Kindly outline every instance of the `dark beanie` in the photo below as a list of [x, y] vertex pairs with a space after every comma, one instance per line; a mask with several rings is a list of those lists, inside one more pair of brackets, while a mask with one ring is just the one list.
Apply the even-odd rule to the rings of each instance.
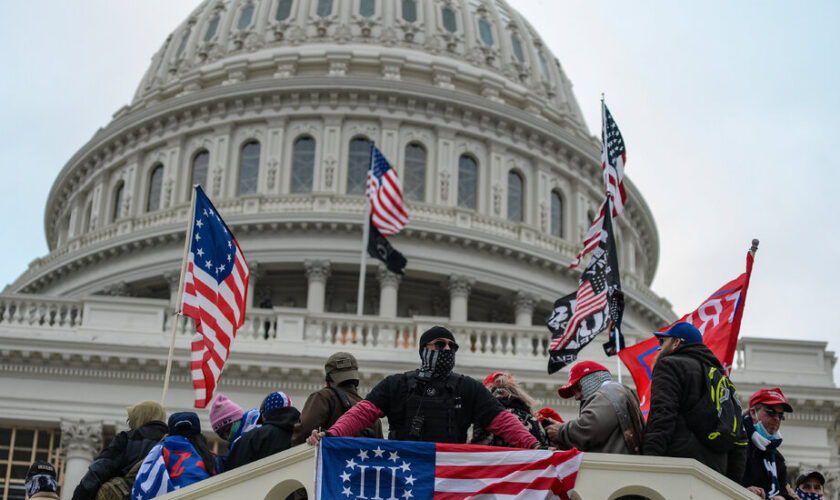
[[444, 338], [455, 342], [455, 338], [451, 331], [441, 326], [434, 326], [423, 333], [420, 338], [418, 345], [420, 354], [422, 355], [423, 350], [428, 343], [439, 338]]

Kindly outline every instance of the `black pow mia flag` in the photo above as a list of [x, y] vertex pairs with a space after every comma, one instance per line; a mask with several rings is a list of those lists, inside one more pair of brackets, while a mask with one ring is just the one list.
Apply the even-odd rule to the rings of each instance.
[[395, 250], [387, 240], [369, 219], [369, 233], [367, 249], [368, 254], [372, 257], [380, 260], [386, 265], [387, 269], [396, 274], [404, 274], [403, 270], [407, 264], [407, 260], [399, 251]]
[[554, 303], [554, 307], [545, 323], [553, 335], [549, 346], [548, 373], [552, 374], [576, 360], [578, 352], [603, 330], [609, 328], [611, 333], [611, 339], [604, 345], [605, 353], [615, 354], [617, 349], [623, 348], [623, 338], [620, 332], [620, 325], [624, 307], [624, 297], [621, 291], [616, 248], [612, 227], [611, 206], [606, 202], [604, 212], [604, 220], [600, 241], [579, 281], [579, 289], [574, 293], [560, 298]]

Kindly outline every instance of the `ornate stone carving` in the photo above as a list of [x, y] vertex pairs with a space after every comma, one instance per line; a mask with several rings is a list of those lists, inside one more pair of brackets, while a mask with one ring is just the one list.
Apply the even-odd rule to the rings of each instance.
[[501, 213], [501, 200], [503, 188], [500, 184], [495, 184], [493, 187], [493, 206], [495, 215], [499, 216]]
[[79, 455], [88, 457], [91, 461], [101, 448], [102, 442], [102, 421], [87, 422], [83, 420], [67, 420], [61, 419], [61, 446], [66, 456]]
[[380, 266], [377, 271], [377, 276], [380, 286], [380, 287], [384, 288], [389, 286], [397, 288], [401, 282], [402, 276], [394, 273], [390, 271], [386, 268], [384, 266]]
[[268, 161], [267, 183], [267, 187], [269, 190], [273, 190], [276, 182], [277, 173], [279, 166], [279, 161], [275, 158], [273, 158]]
[[468, 276], [452, 274], [450, 275], [448, 284], [451, 296], [457, 296], [468, 297], [471, 291], [471, 289], [475, 281], [474, 278], [468, 277]]
[[128, 285], [125, 281], [121, 281], [117, 283], [114, 283], [103, 288], [102, 293], [105, 295], [117, 297], [129, 297], [135, 295]]
[[449, 190], [450, 174], [448, 170], [443, 170], [440, 174], [440, 194], [442, 201], [446, 202], [448, 200]]
[[537, 302], [537, 297], [533, 294], [526, 292], [522, 290], [518, 290], [515, 295], [513, 301], [514, 308], [517, 315], [524, 313], [532, 314]]
[[308, 259], [304, 261], [305, 273], [308, 280], [313, 281], [317, 280], [325, 282], [331, 274], [330, 261], [326, 260], [310, 260]]
[[329, 157], [324, 162], [325, 167], [324, 174], [325, 186], [332, 189], [337, 162], [335, 158]]

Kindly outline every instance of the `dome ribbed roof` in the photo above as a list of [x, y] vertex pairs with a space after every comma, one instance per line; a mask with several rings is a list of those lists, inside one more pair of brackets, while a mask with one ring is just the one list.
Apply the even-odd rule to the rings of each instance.
[[585, 131], [582, 116], [560, 64], [527, 21], [504, 0], [204, 0], [168, 38], [154, 57], [136, 92], [132, 107], [205, 88], [261, 78], [287, 78], [302, 75], [362, 76], [419, 81], [438, 87], [469, 91], [494, 100], [528, 108], [552, 121], [570, 123]]

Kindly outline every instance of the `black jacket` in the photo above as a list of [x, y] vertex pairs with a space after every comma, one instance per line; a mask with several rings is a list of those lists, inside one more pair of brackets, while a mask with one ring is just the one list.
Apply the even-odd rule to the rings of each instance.
[[761, 487], [765, 492], [769, 492], [772, 488], [770, 475], [764, 464], [765, 458], [770, 458], [771, 453], [775, 454], [776, 470], [780, 485], [780, 492], [777, 494], [789, 500], [794, 500], [794, 497], [789, 495], [786, 488], [787, 480], [787, 471], [784, 456], [777, 450], [762, 450], [755, 446], [752, 440], [752, 432], [755, 430], [748, 412], [744, 416], [744, 425], [749, 441], [746, 453], [746, 459], [744, 472], [740, 484], [746, 487], [753, 486]]
[[262, 415], [262, 426], [252, 430], [239, 438], [235, 443], [227, 458], [224, 467], [226, 471], [255, 461], [290, 448], [291, 438], [295, 424], [300, 421], [300, 412], [295, 408], [289, 407], [275, 409]]
[[675, 351], [659, 359], [654, 366], [652, 377], [651, 402], [643, 443], [642, 450], [645, 455], [693, 458], [735, 481], [739, 481], [743, 477], [744, 457], [744, 446], [733, 447], [729, 452], [719, 453], [711, 450], [698, 440], [686, 420], [689, 410], [697, 404], [705, 392], [705, 379], [703, 364], [709, 364], [723, 370], [722, 365], [709, 348], [702, 344], [682, 345]]
[[135, 429], [118, 433], [112, 441], [96, 458], [74, 491], [72, 500], [86, 500], [94, 498], [102, 484], [115, 477], [124, 476], [136, 462], [144, 459], [153, 446], [159, 442], [167, 432], [167, 425], [160, 421], [151, 421]]

